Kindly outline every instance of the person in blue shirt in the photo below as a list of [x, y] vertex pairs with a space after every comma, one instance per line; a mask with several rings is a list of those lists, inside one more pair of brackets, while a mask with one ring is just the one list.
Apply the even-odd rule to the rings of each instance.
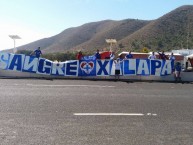
[[182, 68], [181, 69], [181, 65], [180, 62], [177, 62], [175, 66], [175, 73], [174, 71], [175, 82], [181, 81], [181, 76], [180, 76]]
[[40, 51], [40, 47], [37, 48], [39, 49], [37, 49], [30, 54], [35, 54], [35, 55], [38, 59], [42, 54], [41, 49]]
[[128, 59], [133, 58], [133, 54], [132, 56], [131, 51], [129, 51], [129, 52], [125, 57], [125, 59]]
[[175, 61], [175, 57], [173, 53], [173, 51], [169, 57], [169, 60], [174, 61]]
[[101, 58], [98, 48], [97, 51], [95, 54], [96, 59], [101, 59]]
[[173, 53], [173, 51], [169, 57], [169, 60], [171, 60], [172, 66], [172, 72], [176, 71], [175, 70], [175, 63], [174, 65], [175, 61], [175, 57]]

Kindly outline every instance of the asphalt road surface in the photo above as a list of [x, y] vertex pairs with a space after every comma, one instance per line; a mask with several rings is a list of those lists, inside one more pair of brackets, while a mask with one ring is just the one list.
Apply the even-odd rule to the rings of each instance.
[[29, 79], [0, 79], [0, 144], [3, 145], [193, 145], [193, 84], [185, 84], [146, 82], [124, 82], [102, 81], [72, 80], [51, 80]]

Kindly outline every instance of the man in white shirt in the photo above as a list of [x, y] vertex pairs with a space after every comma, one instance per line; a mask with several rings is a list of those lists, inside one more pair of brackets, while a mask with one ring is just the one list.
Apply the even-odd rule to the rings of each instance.
[[115, 66], [115, 79], [116, 79], [120, 80], [119, 79], [121, 68], [121, 64], [119, 64], [123, 61], [120, 61], [120, 58], [116, 58], [118, 59], [114, 60]]
[[153, 51], [151, 55], [149, 55], [148, 59], [152, 59], [152, 60], [156, 59], [156, 56], [154, 52]]
[[169, 57], [169, 60], [175, 61], [175, 56], [173, 55], [173, 51]]

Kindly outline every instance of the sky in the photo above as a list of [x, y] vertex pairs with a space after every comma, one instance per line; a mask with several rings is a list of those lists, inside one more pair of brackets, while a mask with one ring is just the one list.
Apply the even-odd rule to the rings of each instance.
[[86, 23], [100, 21], [108, 19], [115, 20], [132, 19], [151, 20], [156, 19], [173, 10], [181, 6], [186, 5], [193, 5], [193, 0], [0, 0], [0, 50], [10, 49], [14, 47], [14, 41], [8, 35], [17, 35], [21, 37], [21, 39], [16, 39], [15, 47], [30, 43], [37, 40], [50, 37], [58, 34], [68, 28], [80, 26]]

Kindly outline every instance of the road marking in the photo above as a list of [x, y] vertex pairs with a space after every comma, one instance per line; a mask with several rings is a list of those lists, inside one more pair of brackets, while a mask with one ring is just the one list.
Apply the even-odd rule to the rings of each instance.
[[45, 87], [91, 87], [104, 88], [112, 88], [116, 86], [109, 86], [95, 85], [53, 85], [39, 84], [38, 85], [34, 84], [27, 84], [27, 86], [32, 86]]
[[147, 113], [147, 116], [157, 116], [157, 114], [153, 113]]
[[74, 113], [75, 116], [144, 116], [144, 114], [140, 113]]

